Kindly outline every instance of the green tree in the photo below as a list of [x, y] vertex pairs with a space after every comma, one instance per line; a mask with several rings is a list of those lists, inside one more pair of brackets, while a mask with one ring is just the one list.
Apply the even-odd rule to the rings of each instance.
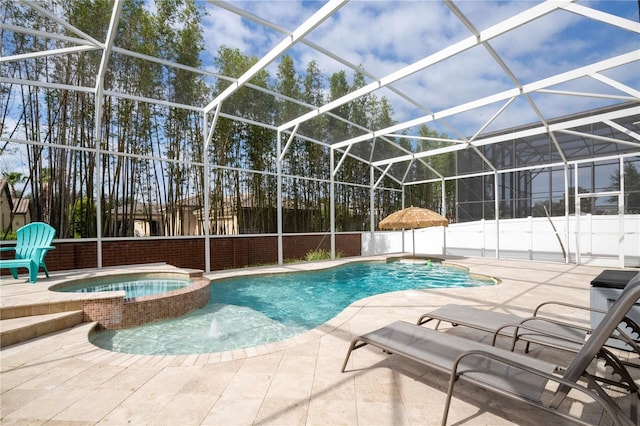
[[96, 210], [96, 206], [87, 198], [76, 200], [73, 205], [69, 206], [68, 213], [69, 211], [69, 219], [68, 217], [73, 238], [88, 238], [92, 237], [91, 233], [93, 229], [89, 226], [95, 220]]
[[[189, 231], [185, 226], [188, 222], [185, 217], [186, 207], [195, 198], [197, 204], [203, 205], [203, 178], [202, 169], [189, 166], [181, 161], [202, 162], [202, 129], [199, 116], [196, 112], [180, 108], [169, 108], [168, 115], [164, 125], [167, 157], [177, 161], [165, 163], [166, 189], [163, 203], [167, 212], [166, 225], [169, 235], [183, 235]], [[204, 39], [200, 24], [203, 11], [193, 0], [185, 0], [181, 2], [174, 0], [156, 1], [158, 11], [157, 20], [158, 32], [161, 36], [161, 50], [166, 58], [190, 67], [197, 68], [201, 65], [200, 55], [204, 48]], [[201, 76], [190, 71], [179, 68], [173, 68], [168, 75], [169, 100], [182, 104], [202, 104], [208, 91]]]
[[8, 182], [11, 191], [13, 196], [15, 197], [19, 195], [16, 189], [16, 185], [20, 184], [26, 181], [27, 178], [20, 172], [14, 172], [2, 171], [2, 178]]
[[[305, 204], [312, 215], [307, 223], [308, 231], [323, 232], [329, 230], [329, 206], [327, 185], [317, 180], [305, 181], [307, 186], [303, 193]], [[316, 61], [312, 61], [307, 64], [302, 86], [302, 100], [306, 103], [315, 107], [319, 107], [325, 103], [325, 82], [320, 70]], [[310, 176], [329, 179], [329, 150], [321, 145], [315, 143], [307, 142], [303, 145], [306, 172], [305, 176]], [[304, 123], [301, 127], [300, 132], [320, 141], [327, 141], [329, 136], [329, 130], [326, 117], [322, 115]]]
[[[242, 185], [239, 168], [246, 163], [247, 152], [256, 149], [250, 156], [251, 161], [256, 161], [256, 157], [260, 151], [258, 145], [262, 146], [264, 134], [260, 136], [260, 144], [254, 144], [246, 138], [250, 134], [257, 135], [246, 122], [220, 117], [217, 124], [210, 149], [210, 155], [220, 167], [216, 167], [212, 172], [211, 215], [212, 221], [216, 225], [212, 231], [216, 233], [227, 233], [232, 231], [228, 228], [229, 222], [223, 219], [232, 216], [237, 217], [240, 224], [246, 224], [243, 208], [243, 202]], [[257, 62], [257, 58], [244, 55], [237, 49], [232, 49], [222, 46], [218, 51], [218, 55], [215, 62], [220, 74], [236, 78], [240, 76]], [[225, 112], [237, 116], [251, 118], [251, 114], [262, 114], [268, 110], [255, 100], [253, 91], [247, 87], [242, 87], [224, 102], [222, 106]], [[270, 75], [265, 71], [260, 71], [250, 82], [259, 86], [265, 87]], [[227, 88], [230, 82], [220, 79], [214, 89], [214, 93], [220, 93]], [[253, 182], [253, 185], [261, 185], [261, 182]], [[260, 177], [255, 178], [260, 181]]]
[[[295, 69], [293, 59], [287, 55], [282, 57], [278, 67], [276, 87], [278, 93], [287, 97], [279, 101], [278, 115], [276, 119], [279, 122], [287, 122], [299, 116], [303, 108], [297, 103], [287, 99], [301, 99], [301, 79]], [[284, 225], [285, 229], [295, 232], [301, 232], [306, 228], [305, 217], [309, 207], [303, 200], [304, 195], [308, 192], [307, 181], [303, 179], [288, 179], [283, 183], [286, 200], [285, 204], [287, 213]], [[291, 143], [287, 152], [285, 168], [287, 173], [296, 176], [305, 176], [307, 172], [307, 166], [305, 159], [304, 141], [296, 136]], [[285, 133], [285, 138], [289, 137]]]

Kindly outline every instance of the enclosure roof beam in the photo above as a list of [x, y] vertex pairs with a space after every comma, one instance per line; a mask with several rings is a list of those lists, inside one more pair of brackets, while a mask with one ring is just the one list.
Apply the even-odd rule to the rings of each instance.
[[445, 60], [496, 37], [552, 12], [569, 3], [572, 0], [559, 1], [549, 0], [501, 22], [481, 32], [479, 36], [473, 35], [392, 73], [374, 82], [305, 114], [280, 126], [280, 130], [292, 127], [298, 123], [302, 123], [369, 93], [398, 81], [426, 68]]
[[378, 179], [371, 188], [372, 190], [378, 188], [378, 187], [381, 183], [383, 179], [387, 174], [389, 170], [392, 166], [392, 164], [389, 164], [381, 174]]
[[412, 158], [407, 165], [407, 167], [405, 170], [405, 172], [402, 178], [402, 184], [404, 185], [406, 181], [410, 171], [413, 164], [416, 160]]
[[516, 97], [512, 97], [491, 117], [485, 123], [470, 139], [470, 141], [472, 141], [476, 139], [481, 133], [483, 131], [496, 119], [515, 101]]
[[64, 48], [43, 51], [31, 52], [23, 54], [7, 56], [0, 57], [0, 63], [5, 63], [28, 59], [38, 58], [39, 57], [63, 55], [72, 53], [88, 51], [100, 50], [101, 48], [93, 46], [87, 45], [80, 46], [76, 46]]
[[[103, 92], [104, 90], [104, 81], [106, 72], [117, 30], [119, 20], [123, 4], [122, 0], [115, 0], [112, 11], [112, 13], [107, 32], [101, 59], [96, 76], [95, 96], [96, 110], [96, 132], [99, 132], [102, 124], [101, 109]], [[96, 143], [99, 147], [98, 138], [96, 136]]]
[[629, 129], [617, 123], [610, 120], [603, 120], [604, 123], [613, 128], [624, 134], [625, 134], [639, 141], [640, 141], [640, 134]]
[[[490, 55], [517, 88], [521, 90], [522, 84], [500, 56], [487, 40], [482, 43], [483, 47], [487, 50]], [[471, 22], [455, 5], [451, 0], [446, 0], [447, 5], [454, 13], [476, 37], [480, 38], [481, 34], [480, 33]], [[472, 145], [467, 141], [468, 146], [476, 152], [476, 154], [493, 170], [497, 170], [493, 164], [479, 149]], [[479, 130], [474, 134], [474, 138], [485, 128], [502, 113], [515, 98], [514, 97], [504, 106]], [[532, 100], [528, 95], [525, 95], [530, 105], [540, 120], [544, 119], [543, 118]]]
[[632, 146], [636, 148], [640, 148], [640, 143], [631, 141], [622, 140], [604, 136], [589, 133], [581, 132], [566, 129], [564, 130], [558, 130], [555, 132], [568, 134], [582, 137], [586, 139], [592, 139], [607, 142]]
[[[205, 152], [208, 158], [208, 149], [213, 139], [214, 131], [218, 121], [219, 117], [221, 104], [214, 110], [214, 113], [209, 130], [206, 134], [206, 138], [204, 146]], [[205, 124], [207, 122], [207, 118], [209, 114], [203, 113], [204, 120]]]
[[[550, 132], [555, 132], [600, 122], [622, 118], [630, 115], [637, 114], [638, 106], [631, 106], [631, 107], [605, 113], [551, 124], [547, 126], [542, 125], [528, 129], [515, 132], [510, 132], [495, 136], [486, 138], [471, 142], [475, 146], [482, 146], [511, 140], [515, 140], [538, 135]], [[453, 145], [432, 150], [413, 154], [412, 156], [402, 156], [381, 160], [371, 164], [382, 167], [389, 163], [407, 161], [413, 157], [417, 158], [433, 156], [449, 152], [453, 152], [463, 150], [467, 148], [465, 145]]]
[[579, 15], [611, 25], [636, 33], [640, 33], [640, 22], [637, 22], [614, 15], [587, 7], [576, 3], [563, 6], [563, 9]]
[[342, 165], [347, 157], [352, 146], [349, 146], [344, 153], [337, 164], [332, 172], [332, 176], [336, 176]]
[[[405, 186], [411, 186], [437, 182], [441, 181], [443, 179], [447, 181], [493, 175], [497, 172], [491, 171], [483, 171], [485, 172], [469, 173], [471, 174], [449, 176], [441, 178], [436, 178], [409, 182], [405, 183]], [[497, 171], [498, 174], [503, 174], [531, 170], [538, 170], [542, 167], [539, 165], [532, 165], [500, 170]], [[621, 158], [636, 157], [638, 153], [634, 153], [630, 154], [622, 154], [603, 157], [597, 159], [603, 161], [616, 160]], [[563, 162], [545, 163], [544, 168], [564, 167], [567, 165]], [[593, 161], [592, 157], [584, 159], [570, 161], [566, 164], [578, 164], [589, 163]]]
[[493, 137], [483, 139], [473, 142], [474, 145], [481, 146], [511, 140], [515, 140], [549, 132], [554, 132], [592, 124], [625, 117], [631, 115], [638, 110], [637, 106], [631, 106], [631, 107], [606, 113], [550, 124], [547, 126], [539, 126], [534, 128], [512, 133], [507, 133]]
[[428, 141], [445, 142], [450, 143], [463, 144], [467, 142], [461, 139], [441, 138], [437, 137], [423, 136], [415, 135], [411, 135], [396, 133], [390, 133], [384, 136], [391, 137], [395, 137], [405, 139], [411, 139]]
[[632, 101], [637, 100], [637, 97], [631, 96], [616, 95], [596, 93], [579, 92], [562, 90], [542, 89], [537, 91], [537, 93], [560, 95], [597, 98], [617, 100], [626, 101]]
[[67, 84], [55, 83], [45, 81], [33, 80], [18, 79], [16, 78], [0, 77], [0, 83], [21, 85], [37, 87], [49, 88], [53, 89], [74, 91], [88, 93], [95, 93], [95, 87], [86, 87], [74, 85]]
[[[234, 93], [258, 73], [310, 32], [321, 24], [340, 8], [347, 3], [348, 0], [331, 0], [321, 8], [295, 30], [259, 60], [234, 83], [228, 87], [209, 104], [204, 108], [205, 112], [210, 111]], [[218, 2], [212, 1], [213, 5]]]
[[162, 65], [173, 68], [180, 69], [202, 75], [217, 78], [223, 80], [234, 82], [236, 79], [217, 73], [191, 66], [186, 65], [176, 62], [133, 51], [115, 46], [112, 49], [113, 52], [159, 64]]
[[290, 134], [286, 144], [285, 145], [280, 154], [279, 161], [283, 161], [286, 154], [288, 150], [296, 135], [299, 126], [296, 126]]
[[[44, 38], [53, 39], [64, 41], [81, 45], [88, 43], [84, 39], [43, 31], [37, 30], [32, 28], [28, 28], [16, 25], [8, 24], [4, 23], [0, 23], [0, 29], [4, 30], [8, 30], [14, 33], [18, 33], [31, 35]], [[90, 44], [98, 50], [102, 47], [91, 42]]]
[[619, 82], [601, 74], [597, 73], [594, 73], [589, 75], [589, 76], [602, 82], [603, 83], [608, 85], [624, 93], [627, 93], [637, 99], [640, 99], [640, 91], [629, 86], [625, 84]]
[[[305, 38], [299, 42], [314, 50], [348, 67], [348, 68], [361, 73], [365, 76], [373, 80], [379, 80], [379, 77], [372, 74], [362, 67], [353, 63], [331, 51]], [[286, 35], [291, 34], [288, 30], [282, 27], [256, 15], [245, 11], [228, 2], [219, 2], [215, 4], [224, 9], [253, 21], [268, 28]], [[432, 111], [402, 91], [397, 89], [393, 85], [389, 85], [388, 89], [400, 97], [416, 107], [430, 114]]]
[[68, 30], [80, 36], [84, 40], [92, 44], [97, 47], [103, 48], [104, 44], [100, 42], [84, 32], [80, 30], [76, 27], [65, 21], [55, 14], [48, 10], [42, 7], [36, 2], [28, 0], [21, 0], [22, 3], [37, 11], [44, 16], [52, 20]]
[[514, 88], [469, 102], [409, 121], [392, 126], [364, 135], [340, 142], [334, 144], [335, 147], [342, 147], [399, 131], [460, 113], [465, 112], [497, 102], [505, 100], [522, 94], [535, 92], [546, 88], [608, 69], [638, 61], [638, 51], [635, 50], [630, 52], [592, 64], [531, 83], [525, 85], [520, 89]]

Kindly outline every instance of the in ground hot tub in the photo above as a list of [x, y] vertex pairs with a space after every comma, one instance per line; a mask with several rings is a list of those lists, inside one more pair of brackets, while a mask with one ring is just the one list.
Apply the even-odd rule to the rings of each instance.
[[107, 277], [100, 279], [92, 279], [88, 282], [84, 280], [75, 284], [68, 283], [60, 288], [52, 288], [52, 290], [64, 292], [87, 293], [121, 291], [125, 291], [125, 300], [129, 300], [147, 296], [153, 296], [181, 289], [194, 283], [189, 277], [150, 277], [146, 275], [144, 276], [123, 276]]
[[122, 329], [160, 320], [179, 317], [195, 309], [201, 308], [208, 303], [210, 296], [209, 280], [202, 276], [202, 271], [168, 272], [125, 274], [115, 274], [69, 281], [51, 286], [50, 291], [84, 293], [82, 305], [85, 322], [97, 322], [100, 328], [109, 329]]

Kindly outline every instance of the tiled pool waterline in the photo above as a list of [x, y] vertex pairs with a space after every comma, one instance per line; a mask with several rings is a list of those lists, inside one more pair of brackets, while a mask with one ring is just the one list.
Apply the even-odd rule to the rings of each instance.
[[[413, 425], [440, 424], [448, 377], [410, 362], [367, 348], [354, 352], [347, 373], [339, 373], [351, 338], [399, 319], [413, 322], [423, 313], [448, 303], [469, 304], [492, 310], [526, 315], [541, 301], [562, 300], [589, 305], [590, 281], [605, 268], [551, 263], [474, 258], [454, 258], [448, 262], [469, 268], [472, 273], [497, 277], [502, 281], [498, 286], [460, 289], [412, 290], [374, 296], [355, 302], [323, 326], [289, 340], [254, 348], [202, 355], [163, 356], [119, 354], [97, 348], [88, 342], [89, 324], [0, 350], [0, 424], [121, 424], [240, 425], [244, 424], [305, 425]], [[532, 407], [464, 384], [454, 395], [449, 423], [476, 425], [522, 424], [531, 425], [558, 423], [557, 418]], [[63, 278], [76, 277], [96, 271], [74, 273], [53, 273], [52, 278], [39, 280], [37, 285], [27, 285], [24, 281], [2, 280], [0, 287], [1, 307], [16, 306], [30, 300], [45, 304], [58, 298], [45, 288]], [[573, 412], [583, 413], [583, 418], [597, 425], [602, 414], [591, 405], [576, 401], [571, 408]], [[265, 273], [326, 266], [343, 261], [258, 268]], [[563, 361], [568, 356], [562, 352], [534, 349], [530, 355]], [[211, 278], [256, 273], [254, 269], [206, 274]], [[456, 329], [449, 331], [475, 338], [487, 338], [484, 334]], [[574, 311], [570, 316], [587, 318], [581, 311]]]

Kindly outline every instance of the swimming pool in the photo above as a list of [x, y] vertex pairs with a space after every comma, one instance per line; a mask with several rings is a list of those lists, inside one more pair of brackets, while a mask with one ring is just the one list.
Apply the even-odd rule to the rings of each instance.
[[444, 266], [439, 263], [421, 265], [397, 262], [358, 262], [317, 271], [241, 277], [212, 282], [209, 305], [175, 319], [147, 324], [130, 329], [101, 331], [93, 334], [90, 340], [97, 346], [114, 351], [139, 354], [190, 354], [218, 352], [257, 346], [289, 338], [314, 328], [330, 320], [355, 301], [377, 294], [403, 290], [451, 287], [472, 287], [494, 285], [495, 280], [470, 277], [465, 269]]

